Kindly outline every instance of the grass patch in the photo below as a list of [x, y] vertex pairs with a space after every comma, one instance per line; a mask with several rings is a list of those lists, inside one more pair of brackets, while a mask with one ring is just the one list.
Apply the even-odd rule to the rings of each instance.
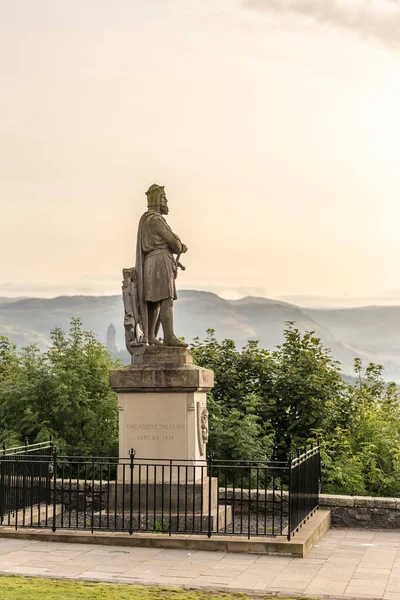
[[[91, 583], [63, 580], [51, 580], [43, 578], [36, 578], [12, 576], [0, 576], [0, 598], [6, 600], [114, 600], [251, 600], [247, 594], [233, 593], [229, 594], [204, 591], [198, 591], [157, 587], [145, 587], [136, 585]], [[267, 595], [259, 597], [267, 600], [275, 600], [277, 599]], [[280, 600], [292, 600], [288, 598], [280, 598]]]

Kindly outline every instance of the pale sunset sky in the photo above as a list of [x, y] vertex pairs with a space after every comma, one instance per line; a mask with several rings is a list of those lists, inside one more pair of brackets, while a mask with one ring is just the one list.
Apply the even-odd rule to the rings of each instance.
[[165, 185], [170, 207], [168, 222], [190, 249], [183, 261], [188, 269], [179, 276], [179, 287], [209, 290], [233, 298], [250, 294], [280, 298], [316, 296], [400, 301], [400, 2], [391, 0], [0, 0], [0, 295], [120, 294], [121, 269], [134, 265], [137, 221], [146, 208], [145, 190], [154, 182]]

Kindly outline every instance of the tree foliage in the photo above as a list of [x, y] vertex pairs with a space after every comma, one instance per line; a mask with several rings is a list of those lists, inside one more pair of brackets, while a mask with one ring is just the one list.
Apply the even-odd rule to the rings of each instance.
[[110, 369], [117, 366], [104, 345], [97, 340], [93, 333], [83, 331], [80, 319], [72, 319], [69, 332], [65, 333], [60, 329], [54, 329], [51, 334], [53, 344], [47, 352], [41, 353], [34, 344], [19, 351], [5, 338], [0, 338], [0, 434], [9, 446], [23, 442], [26, 437], [32, 442], [47, 440], [52, 434], [60, 451], [70, 454], [109, 456], [116, 454], [118, 446], [118, 412], [116, 396], [109, 387], [108, 375]]
[[[284, 343], [272, 351], [264, 350], [253, 340], [239, 350], [232, 340], [218, 341], [213, 330], [208, 330], [206, 340], [196, 339], [190, 348], [196, 363], [215, 372], [215, 386], [208, 399], [210, 436], [208, 448], [214, 452], [217, 458], [237, 460], [266, 460], [274, 454], [283, 458], [308, 444], [320, 441], [323, 466], [323, 488], [325, 492], [385, 496], [400, 496], [400, 394], [398, 386], [384, 382], [382, 367], [372, 364], [364, 367], [359, 359], [355, 361], [355, 384], [344, 383], [339, 365], [312, 332], [302, 333], [290, 322], [284, 329]], [[51, 433], [61, 452], [71, 455], [116, 456], [118, 451], [118, 413], [116, 396], [109, 387], [109, 370], [119, 365], [91, 332], [83, 331], [80, 320], [73, 319], [67, 333], [58, 328], [52, 331], [52, 345], [47, 352], [41, 353], [34, 344], [19, 351], [6, 337], [0, 337], [0, 436], [9, 446], [23, 443], [27, 436], [31, 442], [47, 440]]]
[[271, 456], [273, 446], [281, 459], [310, 443], [320, 440], [323, 465], [323, 485], [326, 492], [351, 494], [400, 495], [400, 396], [398, 386], [384, 382], [382, 367], [372, 364], [364, 368], [359, 358], [355, 362], [356, 383], [350, 385], [343, 380], [339, 363], [333, 359], [330, 352], [312, 332], [302, 334], [292, 323], [288, 323], [284, 331], [284, 343], [271, 352], [261, 349], [256, 342], [250, 342], [239, 351], [232, 340], [218, 341], [210, 329], [205, 340], [196, 339], [191, 350], [198, 365], [214, 369], [216, 384], [210, 399], [210, 446], [220, 458], [247, 458], [258, 459]]
[[358, 383], [348, 386], [345, 402], [335, 403], [329, 417], [325, 431], [320, 431], [325, 480], [325, 492], [380, 496], [397, 496], [400, 491], [400, 390], [394, 383], [387, 384], [383, 378], [383, 370], [381, 366], [370, 364], [364, 369], [358, 358], [355, 362], [355, 373], [358, 377]]
[[215, 381], [214, 389], [208, 396], [208, 406], [210, 414], [210, 430], [209, 447], [219, 459], [266, 459], [271, 456], [273, 448], [273, 432], [269, 424], [263, 421], [260, 414], [261, 400], [260, 392], [262, 375], [268, 372], [268, 353], [260, 349], [256, 343], [250, 341], [242, 351], [237, 350], [232, 340], [217, 341], [213, 330], [208, 330], [206, 340], [195, 339], [190, 350], [196, 363], [214, 371]]
[[[238, 350], [232, 340], [217, 341], [213, 330], [208, 330], [208, 337], [203, 341], [196, 339], [191, 349], [195, 361], [200, 365], [214, 370], [216, 383], [212, 395], [211, 445], [218, 450], [224, 438], [231, 435], [231, 428], [237, 428], [237, 435], [232, 438], [241, 439], [242, 431], [249, 416], [259, 432], [258, 437], [264, 448], [271, 450], [273, 445], [282, 458], [306, 443], [314, 429], [324, 426], [331, 399], [343, 396], [344, 385], [338, 365], [330, 356], [329, 351], [323, 348], [319, 339], [308, 333], [303, 335], [289, 322], [284, 332], [284, 343], [272, 352], [261, 349], [255, 341], [249, 342], [242, 350]], [[255, 435], [249, 433], [247, 439], [248, 449], [242, 448], [246, 458], [254, 455]], [[214, 442], [216, 415], [220, 415], [225, 423]]]

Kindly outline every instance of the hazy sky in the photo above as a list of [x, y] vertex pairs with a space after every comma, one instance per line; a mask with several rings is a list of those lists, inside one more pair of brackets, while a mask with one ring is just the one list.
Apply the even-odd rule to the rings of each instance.
[[137, 222], [146, 206], [144, 192], [154, 182], [165, 184], [170, 204], [169, 223], [190, 249], [184, 260], [188, 270], [178, 279], [181, 287], [212, 290], [231, 297], [251, 293], [261, 295], [393, 296], [400, 287], [400, 48], [400, 3], [391, 0], [133, 0], [0, 0], [0, 294], [119, 293], [122, 267], [134, 265]]

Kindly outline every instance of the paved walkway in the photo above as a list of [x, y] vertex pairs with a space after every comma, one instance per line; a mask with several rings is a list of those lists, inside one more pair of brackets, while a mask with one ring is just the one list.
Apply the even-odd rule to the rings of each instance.
[[32, 541], [0, 538], [0, 573], [5, 574], [15, 574], [74, 579], [193, 587], [239, 591], [286, 593], [320, 596], [327, 595], [341, 597], [382, 598], [386, 600], [400, 600], [400, 532], [332, 529], [305, 559], [246, 554], [230, 554], [199, 551], [150, 549]]

